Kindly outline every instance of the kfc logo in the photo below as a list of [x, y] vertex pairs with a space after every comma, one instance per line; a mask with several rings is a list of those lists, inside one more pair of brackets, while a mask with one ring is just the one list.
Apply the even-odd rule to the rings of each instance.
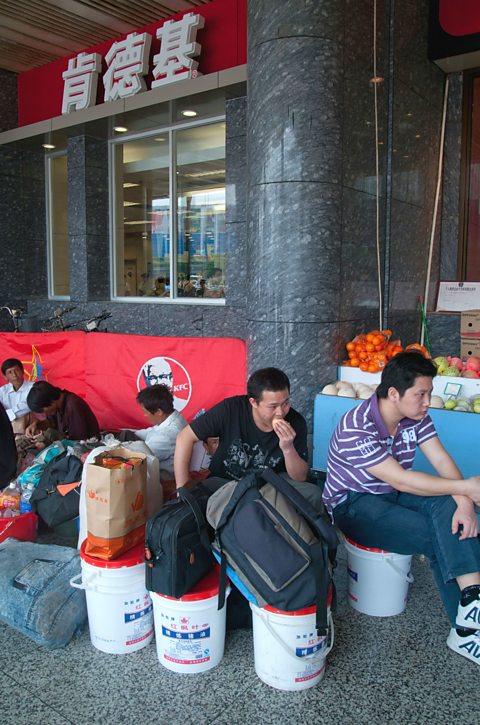
[[155, 357], [146, 361], [140, 369], [137, 379], [137, 389], [141, 390], [142, 388], [158, 384], [166, 385], [172, 392], [174, 399], [174, 406], [177, 411], [182, 411], [187, 405], [191, 397], [192, 389], [190, 377], [186, 369], [177, 361], [171, 358], [165, 357]]

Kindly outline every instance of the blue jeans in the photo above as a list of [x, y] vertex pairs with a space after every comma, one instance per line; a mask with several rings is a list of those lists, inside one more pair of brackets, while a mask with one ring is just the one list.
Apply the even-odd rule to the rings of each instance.
[[347, 500], [335, 508], [333, 512], [335, 523], [347, 537], [351, 538], [362, 546], [382, 549], [404, 555], [424, 554], [428, 559], [450, 621], [454, 627], [460, 595], [460, 590], [455, 578], [461, 575], [480, 571], [480, 544], [477, 538], [471, 538], [460, 541], [458, 535], [451, 534], [451, 520], [457, 506], [450, 496], [425, 497], [407, 493], [393, 492], [386, 494], [366, 494], [349, 491]]

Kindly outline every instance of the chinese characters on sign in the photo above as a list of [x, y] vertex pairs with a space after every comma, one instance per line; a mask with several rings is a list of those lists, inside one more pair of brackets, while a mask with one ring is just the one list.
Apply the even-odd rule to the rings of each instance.
[[[156, 35], [160, 42], [160, 50], [153, 58], [154, 63], [152, 89], [173, 82], [199, 76], [198, 62], [192, 59], [200, 54], [201, 46], [196, 40], [196, 31], [204, 27], [204, 17], [193, 13], [187, 13], [178, 21], [169, 20], [157, 29]], [[105, 57], [107, 69], [103, 77], [105, 103], [121, 98], [126, 98], [148, 89], [144, 77], [148, 72], [148, 62], [152, 39], [150, 34], [132, 32], [124, 39], [113, 43]], [[97, 53], [88, 54], [83, 52], [68, 62], [68, 68], [62, 75], [64, 86], [62, 106], [62, 115], [95, 106], [98, 80], [101, 69], [101, 56]]]

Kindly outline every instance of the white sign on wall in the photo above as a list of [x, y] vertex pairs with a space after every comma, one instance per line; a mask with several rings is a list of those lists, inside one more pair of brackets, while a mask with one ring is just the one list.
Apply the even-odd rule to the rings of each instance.
[[[200, 55], [201, 45], [196, 42], [196, 32], [204, 26], [204, 16], [188, 12], [178, 21], [169, 20], [157, 30], [156, 35], [160, 42], [159, 52], [153, 57], [154, 66], [152, 71], [154, 79], [151, 84], [151, 89], [170, 83], [199, 76], [198, 62], [193, 58]], [[151, 34], [134, 32], [127, 35], [125, 39], [113, 43], [105, 57], [107, 69], [103, 76], [105, 102], [129, 97], [141, 92], [148, 90], [144, 76], [148, 74], [148, 62], [152, 39]], [[90, 107], [95, 105], [98, 80], [101, 69], [102, 58], [100, 54], [83, 52], [69, 60], [67, 70], [62, 73], [64, 84], [62, 107], [62, 115]]]

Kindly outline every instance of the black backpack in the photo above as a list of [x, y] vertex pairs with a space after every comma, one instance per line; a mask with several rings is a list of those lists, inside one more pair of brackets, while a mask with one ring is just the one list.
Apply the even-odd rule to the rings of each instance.
[[219, 608], [223, 607], [227, 569], [229, 575], [252, 594], [259, 606], [269, 605], [284, 611], [295, 611], [316, 604], [316, 626], [322, 636], [327, 630], [327, 596], [329, 588], [333, 586], [332, 576], [338, 540], [330, 519], [326, 512], [320, 513], [284, 479], [270, 469], [249, 474], [239, 481], [232, 481], [224, 485], [210, 497], [207, 507], [207, 519], [216, 531], [213, 546], [221, 562]]
[[[45, 467], [38, 484], [31, 497], [32, 508], [45, 522], [48, 526], [52, 527], [75, 518], [79, 515], [80, 490], [83, 464], [77, 456], [64, 451], [58, 456], [51, 460]], [[63, 497], [57, 486], [78, 481], [78, 485]]]
[[147, 522], [145, 535], [146, 561], [146, 586], [147, 590], [179, 599], [185, 594], [212, 569], [215, 563], [210, 544], [212, 532], [205, 519], [206, 506], [210, 493], [200, 481], [190, 492], [184, 487], [178, 489], [179, 498], [166, 502], [159, 512]]

